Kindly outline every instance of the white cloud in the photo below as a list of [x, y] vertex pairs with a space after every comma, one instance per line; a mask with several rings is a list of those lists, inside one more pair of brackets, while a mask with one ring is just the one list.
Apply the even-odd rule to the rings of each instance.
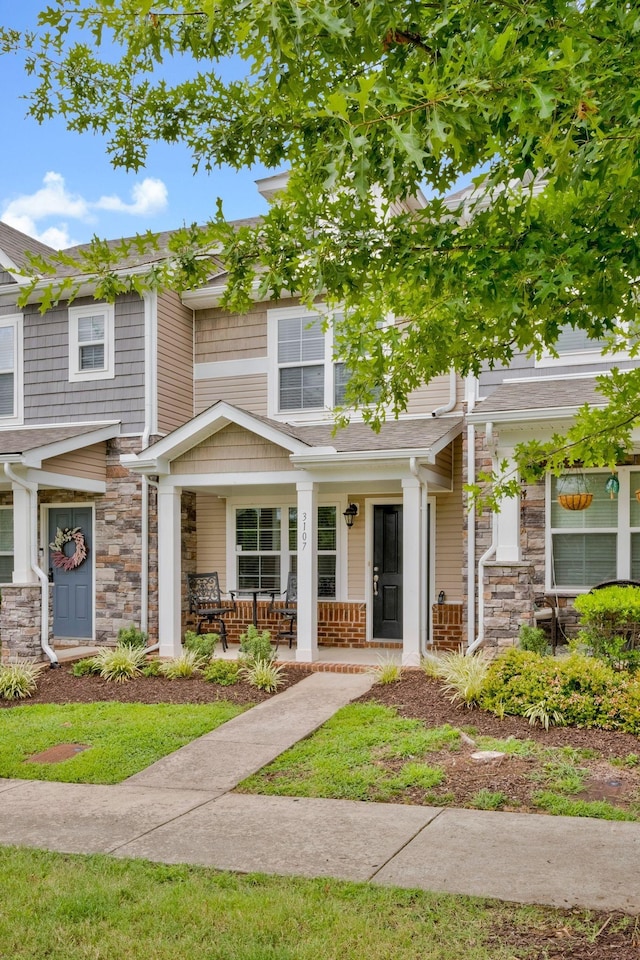
[[93, 205], [95, 208], [126, 213], [134, 215], [151, 215], [164, 209], [168, 201], [168, 194], [166, 186], [162, 180], [151, 178], [145, 178], [141, 183], [135, 184], [132, 190], [133, 203], [126, 204], [122, 199], [115, 195], [102, 197]]
[[163, 181], [155, 178], [146, 178], [140, 183], [134, 184], [131, 192], [132, 202], [128, 203], [116, 195], [102, 196], [95, 202], [68, 191], [62, 174], [50, 170], [43, 179], [43, 186], [32, 194], [23, 194], [9, 201], [0, 212], [0, 220], [28, 235], [56, 248], [69, 247], [77, 242], [71, 236], [66, 222], [54, 223], [41, 230], [37, 225], [40, 221], [63, 217], [90, 223], [96, 220], [95, 211], [104, 211], [136, 216], [150, 216], [166, 208], [168, 201], [168, 191]]

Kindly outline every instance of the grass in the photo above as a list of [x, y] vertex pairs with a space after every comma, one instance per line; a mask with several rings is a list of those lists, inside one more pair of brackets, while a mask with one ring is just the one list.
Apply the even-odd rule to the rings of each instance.
[[[429, 752], [446, 748], [457, 749], [460, 735], [448, 726], [428, 730], [420, 721], [401, 718], [391, 708], [369, 703], [345, 706], [311, 737], [297, 744], [257, 774], [244, 781], [240, 787], [248, 792], [309, 797], [335, 797], [344, 799], [386, 801], [410, 788], [429, 789], [442, 781], [442, 772], [423, 761]], [[388, 760], [394, 760], [394, 770], [389, 770], [382, 763]]]
[[596, 801], [576, 800], [550, 790], [543, 790], [534, 794], [532, 799], [536, 806], [547, 813], [558, 816], [587, 817], [617, 821], [635, 821], [639, 819], [637, 814], [631, 811], [627, 811], [605, 801]]
[[[567, 913], [546, 908], [519, 906], [463, 897], [327, 880], [310, 880], [233, 874], [182, 865], [172, 866], [98, 856], [61, 855], [40, 851], [0, 848], [0, 868], [3, 880], [0, 919], [0, 956], [20, 960], [150, 960], [319, 960], [389, 960], [511, 960], [514, 950], [500, 942], [500, 931], [518, 929], [531, 936], [563, 928], [596, 935], [603, 919], [578, 911]], [[633, 917], [614, 921], [632, 933]]]
[[[147, 705], [108, 702], [102, 703], [57, 705], [35, 704], [3, 711], [0, 745], [0, 777], [100, 784], [118, 783], [159, 759], [237, 715], [244, 708], [225, 702], [203, 705], [184, 705], [162, 704]], [[30, 763], [28, 757], [61, 743], [90, 744], [92, 748], [56, 764]]]

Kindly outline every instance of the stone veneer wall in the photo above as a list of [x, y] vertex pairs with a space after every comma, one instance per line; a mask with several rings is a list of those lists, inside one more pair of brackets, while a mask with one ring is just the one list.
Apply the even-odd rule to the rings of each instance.
[[[40, 637], [41, 625], [41, 586], [40, 582], [33, 584], [14, 584], [2, 586], [2, 643], [0, 651], [0, 661], [5, 662], [18, 657], [39, 660], [47, 660], [41, 649]], [[50, 586], [49, 608], [50, 634], [52, 621], [52, 589]]]

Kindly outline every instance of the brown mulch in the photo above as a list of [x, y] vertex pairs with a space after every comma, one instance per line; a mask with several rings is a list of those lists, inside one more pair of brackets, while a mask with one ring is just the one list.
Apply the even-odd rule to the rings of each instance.
[[506, 716], [502, 719], [488, 712], [451, 703], [438, 681], [427, 677], [420, 671], [404, 671], [401, 681], [384, 685], [376, 684], [358, 702], [374, 701], [397, 709], [401, 716], [420, 720], [432, 728], [448, 724], [464, 733], [459, 747], [431, 752], [428, 757], [429, 764], [445, 770], [445, 778], [441, 785], [428, 791], [412, 789], [397, 797], [397, 802], [423, 804], [444, 804], [456, 806], [474, 806], [473, 800], [480, 790], [504, 794], [507, 799], [500, 809], [519, 812], [542, 812], [532, 799], [535, 793], [546, 788], [544, 762], [537, 757], [506, 754], [499, 759], [482, 762], [472, 759], [471, 754], [483, 748], [477, 739], [482, 736], [505, 740], [533, 741], [541, 747], [567, 747], [591, 752], [578, 760], [578, 766], [588, 771], [583, 790], [570, 798], [588, 801], [604, 800], [623, 810], [640, 801], [640, 764], [623, 766], [610, 761], [623, 760], [631, 755], [640, 756], [640, 738], [628, 733], [570, 727], [551, 727], [547, 731], [541, 725], [531, 726], [526, 718]]
[[[113, 702], [154, 704], [159, 703], [181, 704], [185, 703], [204, 704], [222, 700], [241, 705], [257, 704], [274, 696], [242, 682], [227, 687], [204, 681], [201, 677], [170, 680], [164, 677], [143, 677], [122, 683], [109, 682], [97, 676], [73, 677], [71, 667], [65, 666], [57, 669], [46, 669], [39, 675], [36, 692], [29, 700], [14, 701], [0, 700], [0, 709], [39, 703], [62, 704], [66, 703]], [[299, 667], [283, 670], [284, 684], [279, 688], [279, 693], [305, 677], [309, 671]]]

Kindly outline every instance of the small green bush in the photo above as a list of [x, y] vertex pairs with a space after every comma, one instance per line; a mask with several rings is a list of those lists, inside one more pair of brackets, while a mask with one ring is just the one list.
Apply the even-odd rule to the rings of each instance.
[[104, 648], [93, 658], [96, 670], [104, 680], [117, 682], [125, 682], [141, 675], [141, 670], [146, 657], [144, 648], [126, 645], [120, 645], [113, 648]]
[[215, 633], [198, 634], [193, 631], [186, 631], [184, 638], [184, 649], [194, 652], [204, 660], [208, 660], [212, 659], [215, 649], [219, 640], [219, 635]]
[[272, 693], [277, 691], [284, 681], [282, 674], [284, 668], [264, 659], [258, 659], [256, 660], [247, 662], [246, 666], [242, 669], [241, 675], [250, 685], [266, 692]]
[[79, 660], [74, 663], [71, 669], [71, 672], [74, 677], [79, 677], [99, 673], [99, 669], [96, 664], [94, 657]]
[[210, 663], [204, 670], [204, 679], [209, 682], [224, 686], [233, 685], [239, 681], [240, 665], [237, 661], [214, 659]]
[[268, 630], [260, 631], [253, 625], [249, 625], [244, 633], [240, 635], [240, 651], [241, 657], [250, 663], [254, 663], [260, 661], [269, 663], [275, 659], [276, 655], [275, 649], [271, 643], [271, 635]]
[[579, 615], [581, 630], [578, 638], [589, 648], [593, 655], [619, 669], [638, 670], [640, 666], [640, 650], [633, 649], [634, 637], [640, 630], [640, 588], [632, 586], [611, 586], [590, 593], [578, 596], [573, 604]]
[[184, 650], [180, 656], [171, 660], [162, 663], [160, 667], [160, 672], [169, 679], [184, 679], [192, 677], [204, 667], [206, 659], [199, 655], [194, 651], [188, 650]]
[[31, 697], [37, 687], [37, 678], [44, 668], [45, 664], [21, 658], [9, 663], [0, 664], [0, 699], [13, 700]]
[[160, 669], [161, 665], [161, 661], [158, 659], [153, 659], [147, 662], [147, 663], [141, 670], [142, 675], [146, 677], [155, 677], [160, 675], [161, 673]]
[[449, 696], [452, 702], [462, 701], [467, 707], [472, 707], [479, 703], [490, 662], [487, 655], [483, 651], [470, 656], [460, 653], [449, 653], [442, 656], [439, 661], [438, 674], [444, 682], [444, 690]]
[[533, 627], [523, 623], [520, 627], [518, 641], [520, 649], [533, 652], [542, 655], [546, 655], [549, 649], [549, 644], [547, 635], [543, 629], [538, 627]]
[[542, 721], [545, 715], [566, 725], [624, 730], [637, 734], [640, 724], [640, 681], [628, 674], [617, 671], [600, 660], [577, 653], [561, 659], [540, 656], [534, 653], [513, 648], [497, 659], [490, 665], [482, 690], [481, 705], [499, 715], [510, 714], [532, 717]]
[[137, 647], [145, 648], [147, 645], [147, 634], [135, 627], [132, 623], [129, 628], [119, 628], [117, 636], [117, 646]]
[[402, 668], [392, 657], [380, 658], [378, 664], [371, 670], [375, 677], [375, 683], [385, 685], [397, 682], [401, 679], [402, 673]]

